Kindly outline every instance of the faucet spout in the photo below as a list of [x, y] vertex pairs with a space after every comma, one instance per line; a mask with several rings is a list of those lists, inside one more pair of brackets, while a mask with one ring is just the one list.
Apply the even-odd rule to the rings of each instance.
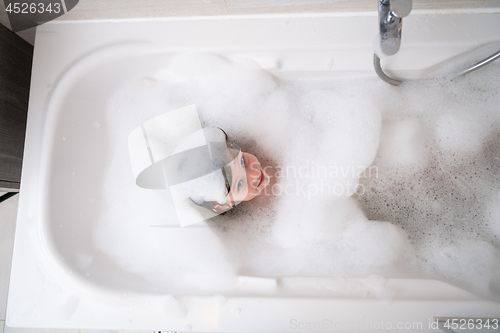
[[380, 48], [383, 54], [389, 56], [396, 54], [399, 50], [401, 41], [402, 23], [402, 18], [410, 13], [412, 6], [412, 0], [379, 0], [379, 14], [380, 36]]

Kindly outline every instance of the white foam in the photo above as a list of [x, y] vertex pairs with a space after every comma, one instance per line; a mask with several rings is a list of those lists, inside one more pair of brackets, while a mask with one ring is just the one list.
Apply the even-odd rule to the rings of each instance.
[[[497, 286], [492, 282], [497, 273], [494, 262], [499, 254], [493, 240], [470, 240], [475, 231], [481, 229], [481, 237], [500, 225], [495, 203], [498, 199], [487, 199], [499, 189], [487, 184], [499, 170], [485, 171], [487, 158], [479, 165], [470, 164], [471, 172], [476, 172], [477, 188], [471, 182], [438, 175], [439, 163], [465, 160], [476, 154], [488, 154], [488, 142], [499, 130], [498, 67], [494, 67], [497, 74], [475, 74], [456, 82], [437, 79], [393, 88], [375, 78], [289, 81], [279, 80], [250, 61], [241, 59], [231, 60], [215, 55], [193, 53], [179, 56], [157, 74], [154, 80], [144, 79], [126, 83], [110, 100], [107, 118], [113, 155], [104, 186], [107, 210], [102, 215], [94, 233], [95, 245], [123, 269], [153, 281], [175, 278], [187, 274], [231, 275], [236, 273], [257, 276], [332, 276], [349, 277], [426, 275], [445, 279], [485, 295], [499, 295]], [[272, 177], [267, 193], [217, 218], [211, 229], [148, 228], [151, 225], [175, 225], [177, 221], [167, 192], [140, 189], [134, 184], [126, 149], [126, 137], [133, 128], [152, 117], [189, 104], [196, 104], [203, 124], [222, 128], [246, 151], [256, 155]], [[464, 206], [480, 209], [482, 204], [468, 205], [474, 195], [482, 202], [489, 201], [490, 226], [475, 226], [483, 220], [473, 217], [485, 211], [465, 212]], [[466, 230], [466, 222], [459, 222], [459, 230], [447, 226], [457, 222], [457, 217], [446, 211], [460, 207], [473, 232]], [[450, 201], [447, 193], [454, 185], [463, 187], [463, 201]], [[288, 176], [276, 177], [277, 166], [289, 167]], [[376, 160], [374, 174], [363, 175], [359, 173]], [[380, 297], [390, 300], [391, 296], [380, 286]], [[363, 211], [371, 218], [388, 222], [369, 221]], [[457, 167], [446, 171], [461, 172], [457, 162]], [[477, 274], [468, 272], [472, 267], [477, 268]], [[434, 212], [430, 221], [424, 214]], [[379, 143], [381, 127], [383, 132], [380, 150]], [[429, 225], [435, 233], [428, 236]], [[482, 251], [489, 253], [481, 260]], [[445, 198], [438, 201], [434, 195]]]
[[432, 273], [449, 281], [473, 290], [482, 294], [490, 294], [497, 295], [500, 291], [500, 251], [489, 243], [482, 241], [462, 240], [461, 242], [453, 245], [443, 246], [435, 244], [432, 253], [426, 253], [431, 263], [428, 268]]
[[199, 204], [205, 201], [216, 201], [221, 204], [226, 203], [226, 193], [225, 180], [222, 171], [217, 170], [213, 172], [202, 177], [197, 178], [183, 184], [183, 193], [184, 198], [189, 198]]

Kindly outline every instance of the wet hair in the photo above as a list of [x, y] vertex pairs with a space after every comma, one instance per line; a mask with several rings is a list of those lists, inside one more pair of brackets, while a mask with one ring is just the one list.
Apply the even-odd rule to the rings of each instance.
[[[223, 204], [222, 205], [216, 201], [205, 201], [198, 203], [191, 199], [191, 201], [197, 205], [208, 209], [212, 211], [221, 215], [234, 207], [237, 203], [233, 205]], [[223, 167], [222, 170], [223, 176], [225, 180], [226, 192], [226, 197], [231, 190], [232, 178], [232, 172], [230, 168]], [[225, 135], [225, 139], [228, 146], [231, 144], [229, 137], [223, 129], [219, 128]], [[221, 206], [225, 206], [225, 208], [218, 208]]]

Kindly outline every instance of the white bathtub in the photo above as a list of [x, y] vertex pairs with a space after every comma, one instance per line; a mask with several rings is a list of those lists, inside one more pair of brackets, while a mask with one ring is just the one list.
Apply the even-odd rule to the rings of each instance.
[[[384, 287], [394, 292], [393, 300], [380, 300], [365, 280], [297, 277], [264, 278], [240, 277], [214, 282], [199, 276], [189, 281], [154, 285], [117, 268], [101, 253], [94, 253], [90, 236], [100, 200], [90, 201], [99, 185], [106, 162], [94, 163], [106, 154], [106, 132], [97, 130], [96, 121], [104, 111], [110, 92], [124, 80], [153, 73], [170, 57], [184, 51], [208, 51], [231, 56], [247, 56], [257, 61], [265, 68], [282, 77], [293, 77], [375, 75], [372, 68], [372, 43], [377, 31], [377, 12], [309, 15], [218, 17], [208, 18], [54, 22], [44, 24], [37, 29], [21, 190], [8, 304], [7, 325], [14, 327], [32, 327], [229, 332], [347, 331], [389, 331], [397, 329], [408, 331], [435, 331], [434, 317], [494, 318], [500, 316], [500, 304], [439, 281], [422, 279], [388, 279]], [[500, 40], [500, 10], [483, 12], [460, 11], [436, 12], [414, 11], [404, 22], [402, 49], [397, 55], [382, 62], [388, 72], [414, 77], [422, 76], [434, 65], [476, 46]], [[93, 253], [93, 273], [87, 276], [78, 263], [78, 253]], [[172, 233], [202, 232], [197, 228], [177, 229], [171, 228]], [[352, 285], [351, 292], [346, 292], [345, 285]], [[74, 174], [85, 176], [75, 181]], [[225, 295], [225, 300], [213, 294]]]

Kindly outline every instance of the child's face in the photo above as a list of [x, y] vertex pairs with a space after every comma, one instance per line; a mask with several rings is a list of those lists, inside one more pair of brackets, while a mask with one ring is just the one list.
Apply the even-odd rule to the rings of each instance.
[[270, 180], [269, 177], [262, 168], [256, 157], [248, 153], [240, 152], [235, 160], [234, 160], [227, 166], [231, 169], [232, 181], [230, 185], [230, 190], [227, 196], [227, 202], [234, 206], [234, 202], [244, 201], [248, 201], [261, 194], [264, 188], [268, 185]]

